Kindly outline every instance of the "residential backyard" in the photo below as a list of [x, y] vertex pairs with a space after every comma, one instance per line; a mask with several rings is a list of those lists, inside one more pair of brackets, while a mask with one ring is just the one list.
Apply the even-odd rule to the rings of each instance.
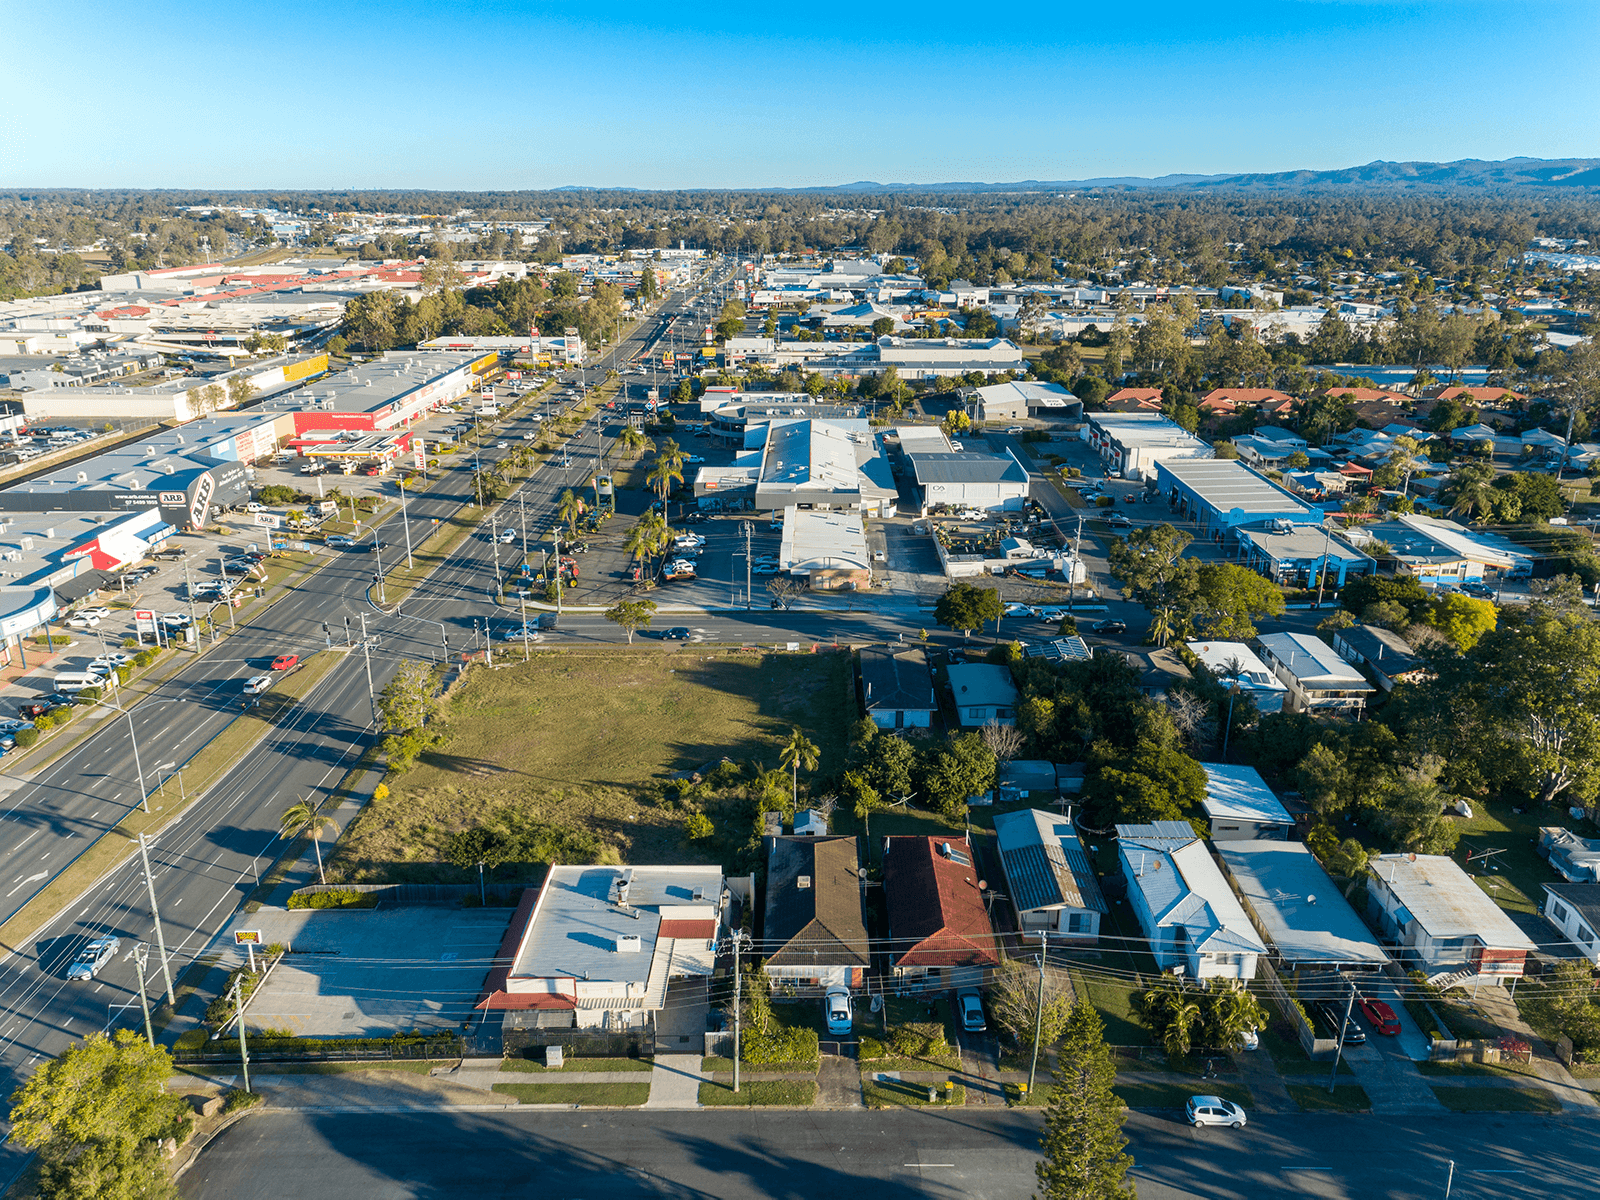
[[[724, 836], [688, 842], [683, 828], [691, 806], [702, 806], [735, 846], [748, 841], [750, 813], [743, 782], [758, 769], [778, 769], [780, 746], [797, 727], [816, 744], [820, 758], [814, 771], [801, 771], [801, 784], [837, 772], [854, 709], [848, 655], [719, 650], [663, 655], [658, 648], [549, 652], [499, 668], [473, 667], [449, 694], [434, 725], [443, 733], [409, 771], [389, 776], [386, 795], [374, 798], [353, 823], [329, 864], [330, 882], [460, 882], [466, 875], [445, 863], [445, 842], [453, 832], [489, 822], [519, 832], [523, 844], [540, 848], [527, 863], [507, 863], [491, 881], [505, 884], [534, 873], [528, 868], [549, 860], [647, 863], [722, 861]], [[717, 770], [722, 760], [717, 794], [680, 799], [692, 773]]]

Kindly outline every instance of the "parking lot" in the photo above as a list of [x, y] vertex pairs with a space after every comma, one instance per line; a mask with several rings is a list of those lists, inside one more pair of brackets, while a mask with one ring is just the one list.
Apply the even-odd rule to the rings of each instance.
[[236, 918], [230, 928], [260, 930], [263, 945], [278, 943], [292, 948], [252, 999], [246, 1019], [249, 1030], [286, 1029], [307, 1037], [385, 1037], [398, 1030], [458, 1028], [470, 1018], [486, 974], [513, 914], [509, 908], [412, 907], [388, 910], [266, 910]]

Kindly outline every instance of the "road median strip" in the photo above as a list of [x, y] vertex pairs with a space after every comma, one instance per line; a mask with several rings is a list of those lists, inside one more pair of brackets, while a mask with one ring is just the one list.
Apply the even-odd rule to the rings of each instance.
[[293, 710], [345, 655], [337, 651], [316, 653], [279, 688], [264, 695], [259, 706], [241, 714], [200, 747], [185, 763], [182, 792], [188, 797], [169, 812], [164, 780], [150, 796], [152, 812], [146, 813], [135, 802], [120, 821], [101, 834], [0, 927], [0, 953], [14, 953], [136, 851], [138, 835], [157, 836], [203, 798], [207, 790], [227, 774], [253, 747], [277, 728], [278, 721]]

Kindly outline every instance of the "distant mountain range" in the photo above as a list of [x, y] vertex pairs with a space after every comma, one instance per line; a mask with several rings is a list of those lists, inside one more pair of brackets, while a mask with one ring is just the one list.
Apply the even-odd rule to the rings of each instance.
[[[1102, 189], [1153, 190], [1239, 190], [1285, 194], [1311, 194], [1336, 192], [1437, 193], [1600, 188], [1600, 158], [1545, 159], [1515, 158], [1501, 161], [1463, 160], [1447, 163], [1377, 161], [1361, 166], [1331, 170], [1207, 175], [1173, 174], [1156, 177], [1105, 177], [1059, 181], [1027, 180], [1001, 183], [961, 182], [914, 184], [861, 181], [837, 185], [790, 188], [692, 189], [787, 194], [887, 195], [892, 194], [1047, 192]], [[592, 189], [573, 187], [556, 190], [634, 191], [643, 189]]]

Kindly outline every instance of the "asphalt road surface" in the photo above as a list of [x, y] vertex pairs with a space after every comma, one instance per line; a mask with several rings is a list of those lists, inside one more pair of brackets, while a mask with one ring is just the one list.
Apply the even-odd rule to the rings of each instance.
[[[389, 546], [380, 554], [344, 551], [211, 653], [199, 657], [132, 710], [141, 766], [153, 791], [159, 763], [182, 760], [237, 714], [242, 678], [258, 673], [278, 653], [306, 653], [345, 640], [345, 631], [370, 634], [372, 685], [380, 691], [401, 658], [432, 659], [471, 646], [474, 627], [499, 614], [488, 596], [495, 546], [473, 536], [415, 592], [399, 616], [381, 614], [366, 598], [380, 556], [387, 571], [404, 559], [405, 532], [398, 513], [382, 521], [375, 535]], [[363, 749], [371, 731], [367, 665], [358, 649], [347, 654], [262, 744], [151, 845], [151, 865], [174, 977], [208, 944], [254, 887], [257, 862], [271, 861], [280, 813], [299, 798], [328, 796]], [[135, 857], [47, 926], [36, 939], [0, 961], [0, 1096], [9, 1095], [39, 1060], [106, 1026], [135, 1027], [139, 1022], [134, 965], [121, 957], [90, 982], [67, 982], [65, 967], [85, 942], [106, 932], [155, 945], [148, 900]], [[140, 800], [127, 718], [110, 712], [79, 750], [0, 800], [0, 913], [13, 913], [79, 851]], [[469, 471], [458, 468], [445, 483], [407, 501], [413, 539], [472, 499]], [[660, 322], [650, 320], [588, 369], [596, 378], [647, 349]], [[546, 464], [527, 486], [529, 515], [549, 524], [548, 507], [560, 490], [559, 468]], [[8, 1144], [0, 1148], [0, 1188], [10, 1183], [26, 1158]], [[151, 806], [177, 807], [177, 788], [170, 783]], [[152, 951], [152, 995], [163, 987]], [[592, 440], [592, 417], [574, 441]], [[491, 440], [483, 458], [502, 456]]]
[[[180, 1183], [189, 1200], [275, 1200], [282, 1196], [338, 1195], [435, 1200], [529, 1196], [715, 1198], [719, 1200], [940, 1197], [1021, 1198], [1034, 1194], [1039, 1116], [1019, 1112], [894, 1110], [745, 1112], [699, 1111], [264, 1113], [248, 1116], [214, 1141]], [[1402, 1119], [1312, 1114], [1260, 1118], [1243, 1131], [1191, 1129], [1173, 1114], [1134, 1113], [1125, 1125], [1140, 1200], [1294, 1196], [1346, 1200], [1411, 1200], [1443, 1196], [1453, 1158], [1452, 1200], [1509, 1200], [1593, 1196], [1600, 1190], [1600, 1123], [1591, 1117], [1479, 1115]]]

